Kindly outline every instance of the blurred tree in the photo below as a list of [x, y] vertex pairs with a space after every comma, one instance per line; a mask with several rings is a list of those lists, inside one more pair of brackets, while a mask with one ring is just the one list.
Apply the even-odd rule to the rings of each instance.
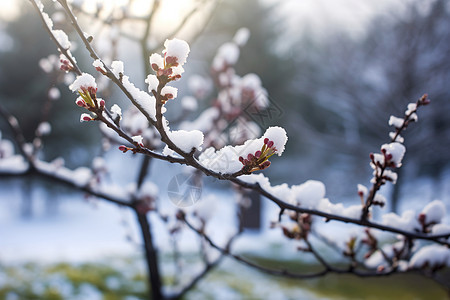
[[[325, 41], [310, 43], [306, 37], [298, 46], [302, 48], [303, 58], [298, 63], [298, 68], [309, 68], [308, 76], [298, 75], [295, 82], [297, 92], [310, 95], [324, 109], [331, 113], [331, 117], [318, 119], [310, 129], [311, 134], [320, 136], [322, 142], [328, 144], [330, 150], [337, 148], [362, 163], [368, 152], [377, 151], [377, 145], [388, 140], [384, 133], [388, 127], [385, 111], [394, 111], [396, 116], [403, 117], [405, 104], [413, 102], [423, 94], [428, 93], [433, 102], [432, 106], [424, 110], [424, 127], [411, 129], [414, 133], [407, 136], [406, 143], [409, 168], [401, 170], [411, 170], [409, 176], [427, 174], [438, 180], [443, 170], [447, 167], [450, 157], [449, 142], [441, 137], [450, 135], [450, 119], [447, 114], [450, 109], [450, 91], [447, 87], [450, 77], [450, 62], [448, 58], [450, 51], [450, 12], [446, 0], [414, 1], [402, 3], [398, 10], [376, 17], [369, 27], [365, 36], [360, 39], [351, 38], [347, 35], [332, 33]], [[400, 186], [398, 183], [393, 190], [393, 209], [396, 210]], [[320, 133], [324, 125], [333, 129], [330, 134]]]
[[[40, 122], [45, 121], [51, 122], [52, 137], [44, 137], [46, 144], [44, 151], [45, 159], [53, 159], [58, 155], [64, 158], [69, 166], [78, 166], [90, 162], [91, 156], [87, 150], [80, 151], [80, 144], [85, 149], [92, 142], [99, 137], [99, 133], [93, 129], [87, 134], [81, 131], [75, 122], [71, 122], [72, 126], [60, 126], [69, 119], [78, 120], [80, 111], [75, 109], [72, 100], [74, 95], [61, 83], [55, 84], [57, 75], [62, 76], [60, 71], [51, 76], [44, 76], [45, 72], [41, 68], [38, 63], [42, 59], [53, 53], [59, 57], [53, 43], [46, 32], [42, 28], [42, 22], [28, 3], [18, 3], [21, 13], [18, 18], [6, 24], [4, 30], [12, 39], [12, 48], [7, 51], [0, 52], [0, 104], [18, 118], [25, 136], [30, 142]], [[60, 91], [61, 97], [57, 100], [50, 100], [48, 93], [52, 87], [56, 87]], [[3, 122], [0, 126], [4, 126]]]

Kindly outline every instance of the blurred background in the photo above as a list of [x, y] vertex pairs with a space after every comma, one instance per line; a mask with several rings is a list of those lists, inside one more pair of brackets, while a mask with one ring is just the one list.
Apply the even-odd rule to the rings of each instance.
[[[427, 93], [433, 103], [419, 111], [419, 123], [411, 125], [404, 134], [407, 151], [397, 185], [383, 188], [382, 193], [389, 199], [385, 211], [401, 212], [413, 208], [419, 209], [434, 199], [444, 200], [450, 212], [450, 88], [450, 2], [445, 0], [334, 0], [277, 1], [273, 0], [203, 1], [176, 36], [189, 42], [191, 50], [183, 79], [177, 83], [179, 98], [189, 91], [188, 78], [198, 74], [208, 79], [212, 60], [218, 47], [231, 39], [239, 28], [248, 28], [251, 34], [247, 44], [242, 49], [236, 68], [238, 74], [254, 73], [259, 76], [277, 113], [260, 121], [261, 128], [276, 125], [286, 128], [289, 138], [285, 154], [272, 160], [272, 165], [265, 173], [273, 184], [299, 184], [309, 179], [321, 180], [327, 188], [327, 196], [331, 201], [352, 204], [359, 200], [355, 189], [358, 183], [368, 185], [372, 172], [369, 166], [369, 153], [379, 151], [380, 146], [389, 141], [389, 115], [403, 116], [407, 104]], [[139, 240], [132, 214], [113, 205], [85, 198], [83, 194], [33, 178], [16, 178], [0, 177], [0, 281], [0, 289], [8, 277], [32, 275], [12, 275], [11, 263], [77, 261], [78, 272], [85, 261], [103, 262], [107, 255], [126, 257], [134, 255]], [[18, 118], [26, 138], [31, 139], [41, 121], [49, 121], [53, 131], [43, 139], [42, 159], [49, 161], [61, 156], [68, 167], [90, 166], [98, 151], [102, 135], [98, 129], [78, 122], [80, 110], [73, 105], [74, 96], [54, 73], [45, 74], [40, 60], [58, 52], [29, 1], [3, 0], [0, 16], [0, 104]], [[143, 29], [131, 21], [119, 35], [114, 26], [105, 27], [92, 21], [92, 16], [101, 17], [109, 10], [122, 8], [128, 1], [78, 1], [73, 1], [74, 7], [82, 7], [86, 13], [78, 15], [82, 27], [95, 37], [94, 44], [100, 55], [111, 50], [110, 37], [117, 45], [114, 58], [124, 61], [126, 72], [138, 87], [145, 89], [145, 73], [138, 44], [133, 41], [133, 34]], [[345, 279], [329, 279], [328, 289], [323, 287], [325, 281], [301, 283], [282, 282], [252, 273], [260, 284], [282, 291], [274, 296], [299, 299], [299, 288], [306, 299], [317, 298], [361, 297], [345, 293], [355, 287], [342, 286]], [[201, 2], [192, 0], [163, 0], [161, 9], [155, 19], [149, 44], [160, 52], [163, 40], [183, 22], [184, 16]], [[57, 28], [64, 29], [77, 47], [72, 51], [80, 64], [93, 72], [89, 56], [51, 1], [43, 1]], [[181, 170], [176, 166], [155, 163], [149, 177], [159, 186], [161, 202], [167, 200], [167, 182]], [[109, 167], [112, 178], [126, 185], [135, 179], [140, 158], [134, 157]], [[229, 277], [239, 269], [230, 263], [209, 279], [220, 289], [224, 299], [240, 297], [230, 291]], [[272, 206], [263, 201], [261, 232], [269, 236], [269, 222], [276, 214]], [[202, 195], [228, 195], [227, 188], [213, 183]], [[149, 1], [132, 1], [134, 13], [145, 15]], [[113, 87], [109, 96], [124, 108], [129, 104]], [[192, 119], [211, 104], [212, 96], [199, 102], [199, 109], [188, 116]], [[0, 120], [1, 138], [12, 138], [4, 120]], [[48, 101], [51, 88], [57, 88], [61, 95], [58, 101]], [[170, 243], [170, 237], [161, 236], [161, 247]], [[168, 109], [175, 112], [177, 103], [168, 103]], [[119, 155], [113, 151], [106, 156], [112, 160]], [[88, 295], [101, 297], [86, 286]], [[240, 247], [252, 252], [248, 242]], [[157, 168], [167, 171], [154, 177]], [[421, 296], [420, 292], [412, 288], [411, 293]], [[28, 272], [38, 272], [32, 264]], [[424, 287], [428, 294], [433, 285]], [[261, 235], [255, 232], [249, 238]], [[236, 289], [242, 294], [242, 286]]]

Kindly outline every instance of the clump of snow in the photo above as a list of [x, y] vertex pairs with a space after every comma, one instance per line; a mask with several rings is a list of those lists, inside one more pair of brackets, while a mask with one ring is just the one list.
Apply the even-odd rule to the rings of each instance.
[[170, 40], [166, 40], [164, 44], [165, 48], [164, 53], [167, 60], [167, 57], [174, 57], [176, 58], [179, 65], [183, 65], [186, 61], [188, 55], [190, 51], [189, 45], [186, 41], [178, 39], [174, 39]]
[[190, 130], [197, 129], [201, 131], [208, 131], [213, 125], [213, 121], [218, 117], [220, 113], [218, 109], [217, 108], [213, 106], [206, 109], [201, 113], [199, 117], [192, 121], [185, 121], [180, 124], [180, 128], [186, 130]]
[[143, 142], [143, 137], [140, 135], [136, 135], [138, 136], [132, 136], [132, 140], [138, 144], [142, 144]]
[[268, 138], [269, 140], [274, 142], [274, 145], [277, 150], [277, 152], [278, 156], [282, 156], [281, 155], [284, 151], [286, 142], [288, 138], [286, 132], [283, 128], [276, 126], [274, 127], [269, 127], [266, 131], [262, 139]]
[[368, 190], [366, 186], [359, 184], [357, 186], [357, 190], [359, 195], [364, 198], [367, 197], [368, 193]]
[[450, 225], [446, 224], [437, 224], [432, 227], [432, 231], [431, 231], [433, 235], [446, 235], [444, 234], [450, 235]]
[[119, 118], [119, 122], [122, 118], [122, 111], [120, 107], [116, 104], [114, 104], [111, 108], [111, 112], [113, 120], [114, 119]]
[[211, 148], [206, 149], [206, 151], [199, 156], [200, 163], [216, 172], [227, 173], [233, 173], [242, 169], [242, 164], [239, 160], [239, 156], [246, 157], [250, 154], [254, 155], [255, 152], [260, 151], [264, 144], [264, 140], [267, 138], [268, 140], [273, 142], [273, 146], [278, 151], [274, 152], [280, 155], [284, 151], [287, 140], [287, 136], [285, 130], [280, 127], [269, 127], [261, 138], [248, 140], [243, 145], [233, 146], [226, 146], [216, 151]]
[[151, 94], [153, 90], [154, 91], [156, 92], [159, 84], [159, 81], [156, 75], [151, 74], [149, 75], [148, 75], [145, 81], [149, 86], [148, 85], [148, 90]]
[[400, 167], [401, 166], [401, 162], [405, 153], [406, 149], [405, 146], [399, 143], [395, 142], [391, 143], [382, 145], [381, 149], [387, 152], [385, 153], [392, 156], [390, 160], [390, 161], [394, 163], [396, 167]]
[[325, 197], [326, 190], [325, 186], [322, 182], [314, 180], [309, 180], [302, 184], [292, 186], [292, 190], [294, 203], [293, 204], [302, 206], [303, 207], [312, 209], [317, 207], [319, 201]]
[[124, 75], [124, 63], [122, 61], [116, 60], [111, 63], [111, 70], [114, 75], [118, 78], [120, 78], [120, 74]]
[[397, 128], [401, 128], [402, 127], [404, 122], [403, 118], [399, 118], [394, 116], [390, 116], [390, 118], [388, 124], [391, 126], [393, 126]]
[[425, 206], [421, 213], [425, 215], [426, 217], [425, 221], [427, 224], [430, 223], [440, 223], [443, 218], [445, 217], [446, 213], [446, 208], [443, 202], [439, 200], [434, 200]]
[[150, 59], [150, 64], [151, 66], [155, 65], [158, 67], [156, 68], [163, 69], [164, 67], [164, 59], [160, 54], [154, 53], [150, 56], [149, 61]]
[[61, 94], [58, 88], [54, 87], [53, 87], [49, 89], [48, 93], [48, 97], [52, 100], [56, 100], [60, 98]]
[[239, 47], [234, 43], [228, 42], [230, 43], [226, 43], [219, 47], [218, 51], [213, 61], [213, 69], [216, 70], [220, 70], [226, 66], [230, 65], [234, 65], [238, 60], [240, 52]]
[[69, 89], [74, 92], [76, 92], [79, 90], [91, 88], [97, 88], [97, 85], [93, 76], [87, 73], [82, 73], [82, 75], [77, 76], [77, 77], [73, 83], [69, 86]]
[[138, 195], [139, 198], [147, 197], [156, 198], [158, 195], [159, 190], [157, 185], [154, 183], [150, 181], [145, 181], [140, 188]]
[[103, 64], [100, 59], [96, 59], [92, 64], [94, 68], [102, 70], [104, 72], [106, 72], [106, 69], [105, 69]]
[[417, 108], [417, 104], [415, 103], [409, 103], [407, 106], [407, 110], [405, 111], [405, 115], [408, 115], [413, 113]]
[[123, 76], [122, 82], [124, 86], [134, 99], [141, 108], [145, 111], [146, 111], [152, 120], [156, 121], [156, 109], [155, 107], [156, 103], [156, 99], [152, 96], [136, 87], [135, 86], [134, 84], [129, 81], [129, 77], [127, 76]]
[[383, 177], [384, 177], [389, 180], [394, 184], [397, 182], [398, 174], [390, 170], [384, 170]]
[[395, 138], [394, 142], [404, 143], [402, 142], [404, 142], [404, 138], [400, 135], [398, 133], [398, 135], [394, 132], [390, 132], [389, 135], [390, 138], [393, 139], [394, 139], [395, 136]]
[[54, 36], [63, 49], [67, 50], [68, 49], [70, 48], [71, 44], [66, 33], [64, 31], [60, 30], [52, 30], [52, 32]]
[[233, 38], [233, 42], [237, 44], [237, 45], [241, 47], [245, 45], [247, 42], [250, 36], [250, 31], [248, 28], [242, 27], [244, 28], [240, 28], [235, 34]]
[[197, 110], [198, 106], [197, 99], [191, 96], [184, 96], [181, 100], [181, 105], [184, 110], [189, 111], [193, 111]]
[[161, 90], [161, 95], [163, 96], [170, 95], [172, 96], [169, 96], [170, 99], [178, 97], [177, 96], [178, 89], [174, 87], [165, 85]]
[[47, 122], [41, 122], [36, 130], [36, 134], [40, 136], [46, 135], [50, 134], [51, 130], [51, 125]]
[[389, 213], [382, 216], [382, 224], [399, 229], [410, 232], [413, 232], [420, 229], [421, 227], [413, 210], [407, 210], [400, 216], [394, 213]]
[[204, 136], [202, 132], [198, 130], [187, 131], [185, 130], [179, 130], [175, 131], [167, 131], [167, 134], [177, 147], [185, 153], [190, 153], [193, 149], [197, 149], [201, 150], [201, 145], [203, 144]]
[[450, 266], [450, 250], [448, 247], [441, 245], [429, 245], [423, 247], [416, 252], [412, 257], [409, 264], [409, 268], [418, 268], [427, 267], [431, 269], [444, 266]]
[[19, 174], [25, 172], [28, 168], [28, 164], [24, 157], [20, 155], [10, 155], [12, 156], [4, 157], [0, 158], [0, 171], [9, 173], [14, 174]]
[[202, 76], [198, 75], [191, 75], [188, 80], [188, 85], [189, 89], [197, 98], [202, 99], [210, 93], [213, 88], [213, 84], [211, 80]]

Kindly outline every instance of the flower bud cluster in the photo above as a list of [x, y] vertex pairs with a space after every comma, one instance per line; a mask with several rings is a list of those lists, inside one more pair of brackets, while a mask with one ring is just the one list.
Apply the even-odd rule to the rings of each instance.
[[269, 167], [271, 163], [268, 159], [278, 151], [274, 145], [274, 142], [265, 137], [264, 143], [261, 149], [255, 152], [254, 154], [250, 153], [247, 156], [247, 158], [240, 156], [239, 161], [244, 165], [244, 169], [249, 173], [256, 171], [265, 169]]
[[281, 226], [283, 233], [287, 238], [299, 240], [308, 238], [308, 235], [311, 230], [312, 220], [311, 215], [305, 213], [301, 214], [296, 213], [292, 213], [290, 216], [290, 220], [296, 222], [294, 223], [286, 224]]
[[170, 40], [166, 40], [164, 44], [165, 48], [163, 52], [164, 57], [156, 53], [152, 54], [149, 59], [151, 67], [156, 73], [156, 75], [149, 75], [146, 80], [149, 85], [148, 91], [155, 94], [158, 90], [158, 87], [161, 87], [161, 97], [162, 95], [161, 102], [166, 103], [169, 99], [173, 99], [177, 97], [177, 89], [166, 85], [169, 82], [177, 80], [181, 78], [181, 74], [184, 72], [183, 65], [186, 61], [188, 55], [190, 51], [189, 45], [185, 41], [177, 39]]

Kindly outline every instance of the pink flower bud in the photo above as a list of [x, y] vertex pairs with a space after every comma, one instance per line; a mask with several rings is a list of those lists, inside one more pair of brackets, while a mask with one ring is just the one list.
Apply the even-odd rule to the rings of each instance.
[[124, 153], [126, 153], [128, 151], [128, 147], [127, 147], [123, 145], [119, 146], [118, 149]]
[[77, 100], [75, 102], [77, 106], [82, 107], [83, 107], [83, 108], [87, 106], [86, 102], [82, 99], [81, 98], [77, 98]]
[[422, 213], [420, 213], [418, 217], [418, 220], [420, 224], [424, 225], [426, 221], [426, 214]]
[[267, 144], [269, 141], [269, 139], [267, 138], [264, 139], [264, 144]]
[[251, 161], [252, 161], [254, 157], [253, 154], [249, 153], [247, 157], [248, 160]]
[[154, 71], [158, 71], [159, 69], [158, 65], [155, 63], [154, 62], [151, 66]]
[[178, 58], [174, 56], [167, 56], [166, 59], [166, 63], [167, 65], [176, 66], [178, 65]]
[[100, 98], [99, 103], [100, 108], [102, 108], [102, 110], [105, 106], [105, 102], [102, 98], [101, 100]]
[[244, 159], [241, 155], [239, 158], [239, 160], [242, 164], [244, 160]]
[[269, 141], [267, 144], [268, 147], [271, 148], [273, 147], [274, 143], [273, 141]]
[[255, 152], [255, 156], [256, 158], [260, 158], [261, 154], [261, 151], [259, 150]]
[[91, 116], [88, 114], [85, 113], [81, 115], [80, 118], [80, 122], [87, 122], [93, 120]]

